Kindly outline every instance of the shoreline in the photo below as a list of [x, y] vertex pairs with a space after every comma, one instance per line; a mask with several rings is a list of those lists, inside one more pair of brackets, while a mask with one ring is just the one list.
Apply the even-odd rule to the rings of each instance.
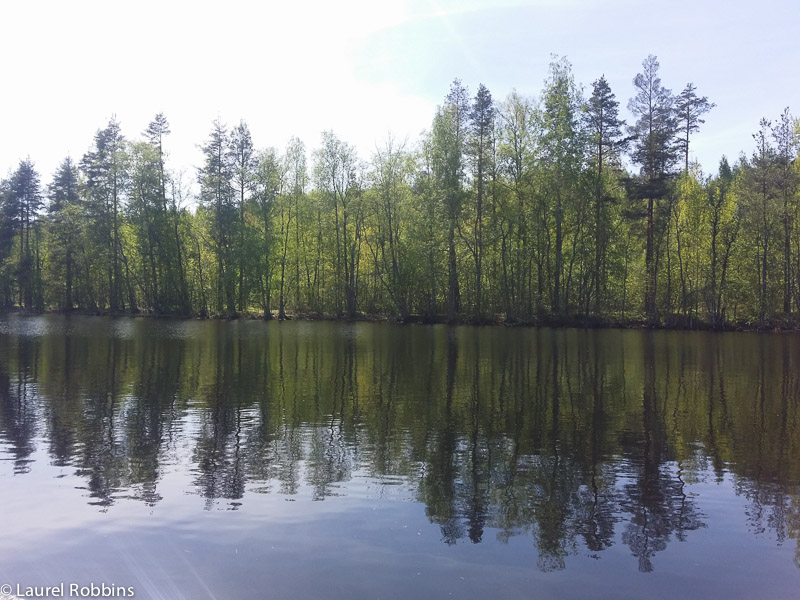
[[[624, 321], [608, 320], [592, 317], [561, 317], [546, 315], [528, 320], [516, 319], [506, 319], [503, 315], [492, 318], [463, 317], [453, 320], [441, 316], [413, 315], [403, 318], [384, 315], [359, 314], [354, 317], [320, 313], [294, 313], [286, 315], [285, 321], [367, 322], [404, 324], [528, 328], [545, 327], [557, 329], [631, 329], [673, 331], [748, 332], [769, 333], [800, 333], [800, 320], [782, 320], [774, 319], [765, 324], [737, 323], [728, 323], [716, 328], [705, 322], [676, 316], [672, 322], [661, 322], [654, 325], [642, 320], [633, 319]], [[217, 314], [201, 315], [169, 314], [117, 312], [106, 310], [77, 310], [67, 311], [55, 309], [40, 311], [31, 311], [16, 308], [0, 311], [0, 315], [15, 315], [29, 317], [44, 315], [118, 317], [183, 320], [224, 320], [231, 321], [242, 320], [281, 321], [273, 311], [268, 319], [263, 313], [248, 312], [239, 313], [232, 317]]]

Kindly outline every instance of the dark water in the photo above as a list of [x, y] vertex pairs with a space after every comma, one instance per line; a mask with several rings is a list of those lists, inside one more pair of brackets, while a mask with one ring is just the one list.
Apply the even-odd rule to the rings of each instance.
[[137, 598], [778, 598], [800, 598], [800, 336], [777, 335], [396, 326], [380, 324], [207, 322], [49, 317], [0, 319], [0, 582], [23, 587], [77, 583], [133, 587]]

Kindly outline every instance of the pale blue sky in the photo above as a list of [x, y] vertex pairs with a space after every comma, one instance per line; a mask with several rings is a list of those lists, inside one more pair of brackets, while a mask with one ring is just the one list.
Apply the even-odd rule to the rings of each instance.
[[357, 146], [365, 160], [390, 131], [414, 143], [456, 76], [473, 91], [483, 82], [499, 102], [514, 88], [525, 95], [538, 95], [552, 54], [565, 55], [573, 65], [576, 80], [589, 92], [592, 81], [604, 73], [623, 109], [633, 92], [632, 80], [648, 53], [659, 56], [663, 84], [677, 93], [690, 81], [716, 105], [693, 143], [692, 152], [707, 172], [714, 171], [723, 152], [732, 159], [752, 149], [752, 136], [762, 115], [774, 120], [787, 105], [800, 114], [800, 78], [798, 74], [799, 0], [726, 1], [570, 0], [499, 1], [471, 0], [410, 0], [386, 3], [369, 0], [274, 2], [54, 1], [4, 2], [0, 8], [0, 52], [3, 81], [0, 174], [16, 167], [19, 159], [31, 155], [46, 182], [67, 152], [77, 160], [89, 148], [94, 133], [115, 113], [128, 137], [137, 137], [156, 112], [164, 111], [174, 131], [168, 141], [172, 167], [187, 169], [187, 180], [201, 159], [197, 146], [205, 140], [214, 117], [233, 124], [243, 117], [250, 126], [256, 145], [283, 148], [291, 135], [300, 136], [311, 150], [318, 145], [320, 131], [331, 128], [343, 139]]

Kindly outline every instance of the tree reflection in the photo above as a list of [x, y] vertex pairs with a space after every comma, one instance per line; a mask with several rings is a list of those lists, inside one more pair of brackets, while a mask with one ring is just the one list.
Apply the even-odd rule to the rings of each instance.
[[[0, 368], [0, 436], [6, 440], [10, 448], [10, 452], [13, 457], [15, 474], [24, 474], [30, 470], [31, 457], [35, 450], [34, 439], [37, 434], [37, 425], [40, 419], [35, 392], [35, 367], [30, 367], [35, 360], [38, 347], [25, 338], [14, 340], [3, 337], [2, 342]], [[12, 356], [18, 359], [14, 363], [10, 360]], [[12, 380], [11, 373], [15, 375]]]
[[[208, 383], [201, 388], [201, 399], [204, 405], [198, 412], [200, 426], [193, 454], [197, 472], [196, 483], [199, 492], [206, 501], [206, 509], [212, 508], [216, 499], [240, 500], [244, 496], [246, 476], [242, 446], [244, 437], [242, 412], [247, 410], [248, 398], [242, 385], [242, 339], [231, 339], [227, 332], [216, 328], [213, 344], [209, 344], [210, 360], [214, 374]], [[239, 505], [234, 502], [230, 505], [235, 508]]]
[[[455, 398], [456, 375], [458, 362], [457, 328], [448, 327], [446, 342], [445, 388], [442, 416], [438, 421], [438, 427], [432, 433], [430, 453], [426, 453], [426, 474], [421, 491], [422, 499], [426, 505], [426, 512], [432, 521], [439, 524], [444, 542], [451, 545], [464, 536], [464, 528], [457, 511], [456, 481], [458, 474], [457, 465], [461, 462], [463, 449], [459, 442], [453, 415]], [[439, 404], [434, 395], [425, 399], [430, 403]]]
[[[621, 507], [632, 515], [621, 538], [638, 560], [639, 571], [648, 572], [654, 570], [652, 560], [656, 553], [664, 550], [673, 534], [680, 540], [684, 539], [684, 532], [696, 529], [703, 524], [694, 503], [683, 491], [684, 485], [680, 475], [680, 468], [670, 461], [664, 417], [668, 397], [657, 393], [657, 366], [653, 332], [645, 332], [643, 343], [643, 382], [641, 424], [641, 437], [637, 444], [641, 449], [641, 455], [636, 447], [628, 450], [631, 483], [624, 486], [625, 495]], [[663, 377], [664, 387], [669, 385], [669, 377]], [[663, 365], [668, 369], [669, 361], [666, 357]]]
[[[795, 458], [800, 447], [794, 429], [798, 419], [798, 399], [800, 395], [800, 379], [794, 366], [800, 358], [796, 348], [784, 337], [777, 346], [767, 344], [766, 340], [760, 339], [758, 345], [759, 361], [758, 365], [757, 390], [753, 397], [751, 417], [751, 434], [748, 438], [751, 459], [748, 463], [746, 472], [736, 478], [736, 485], [739, 492], [747, 498], [749, 505], [747, 510], [748, 524], [753, 532], [759, 534], [770, 531], [781, 545], [789, 538], [794, 538], [799, 547], [795, 558], [800, 557], [800, 537], [798, 527], [800, 520], [800, 506], [796, 484], [800, 471]], [[769, 371], [770, 364], [779, 364], [783, 375], [779, 378], [771, 377]]]
[[114, 503], [127, 487], [130, 473], [130, 441], [125, 435], [126, 428], [124, 395], [120, 392], [131, 357], [119, 339], [112, 338], [92, 350], [92, 358], [103, 357], [89, 382], [85, 395], [82, 409], [83, 417], [76, 458], [77, 474], [86, 478], [91, 503], [107, 508]]
[[586, 516], [581, 527], [581, 533], [588, 550], [595, 553], [603, 551], [612, 545], [614, 536], [614, 524], [618, 500], [614, 484], [614, 471], [605, 467], [606, 436], [608, 418], [605, 407], [607, 380], [607, 372], [601, 357], [603, 350], [600, 340], [599, 332], [593, 332], [590, 346], [586, 345], [587, 352], [591, 346], [590, 357], [586, 358], [587, 363], [591, 362], [591, 369], [588, 373], [589, 381], [587, 387], [591, 388], [591, 414], [589, 456], [587, 468], [589, 479], [588, 485], [582, 486], [582, 502], [586, 509]]
[[182, 337], [165, 334], [160, 323], [138, 319], [127, 336], [79, 332], [68, 335], [0, 337], [0, 454], [12, 458], [17, 474], [31, 469], [38, 450], [45, 450], [54, 465], [73, 468], [91, 503], [107, 510], [124, 497], [156, 506], [165, 492], [160, 487], [170, 464], [191, 471], [192, 490], [209, 510], [221, 504], [234, 510], [254, 494], [307, 495], [316, 501], [347, 493], [352, 479], [368, 477], [381, 493], [389, 483], [404, 482], [449, 545], [525, 536], [537, 547], [541, 570], [564, 570], [571, 555], [583, 553], [599, 558], [617, 542], [627, 546], [641, 572], [657, 569], [658, 553], [705, 524], [699, 500], [688, 486], [707, 477], [720, 482], [731, 480], [748, 502], [748, 522], [755, 533], [769, 532], [779, 543], [800, 537], [800, 468], [799, 343], [795, 338], [759, 338], [750, 353], [728, 337], [699, 335], [689, 340], [659, 332], [429, 327], [396, 328], [389, 325], [209, 322], [184, 325], [196, 332]]

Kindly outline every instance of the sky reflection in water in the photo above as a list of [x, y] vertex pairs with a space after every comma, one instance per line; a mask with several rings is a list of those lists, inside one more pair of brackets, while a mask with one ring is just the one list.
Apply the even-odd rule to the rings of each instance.
[[783, 335], [395, 326], [385, 324], [212, 322], [46, 316], [0, 320], [0, 482], [3, 492], [0, 580], [29, 585], [96, 581], [136, 587], [137, 597], [327, 598], [488, 597], [674, 597], [677, 585], [690, 597], [790, 597], [800, 587], [800, 501], [800, 338]]

